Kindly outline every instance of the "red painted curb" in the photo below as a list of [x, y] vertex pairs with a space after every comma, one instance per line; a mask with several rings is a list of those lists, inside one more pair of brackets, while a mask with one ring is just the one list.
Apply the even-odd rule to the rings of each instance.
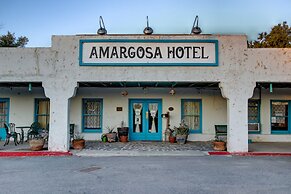
[[225, 151], [211, 151], [213, 152], [208, 152], [209, 155], [231, 155], [229, 152]]
[[46, 151], [39, 151], [31, 152], [27, 151], [29, 152], [0, 152], [0, 157], [23, 157], [40, 156], [70, 156], [73, 154], [70, 152], [62, 152]]
[[284, 153], [272, 152], [274, 153], [270, 152], [244, 152], [240, 153], [232, 153], [232, 155], [239, 156], [291, 156], [291, 153]]
[[224, 155], [241, 156], [291, 156], [291, 153], [286, 153], [270, 152], [242, 152], [230, 153], [226, 151], [211, 151], [213, 152], [208, 152], [209, 155], [219, 155], [223, 156]]

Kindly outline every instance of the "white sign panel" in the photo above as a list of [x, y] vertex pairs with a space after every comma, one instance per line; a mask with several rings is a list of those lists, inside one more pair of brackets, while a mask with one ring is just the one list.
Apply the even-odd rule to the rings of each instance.
[[109, 39], [103, 40], [97, 39], [99, 40], [80, 40], [80, 66], [104, 66], [108, 65], [115, 66], [180, 66], [178, 65], [187, 66], [218, 66], [218, 40], [111, 40]]

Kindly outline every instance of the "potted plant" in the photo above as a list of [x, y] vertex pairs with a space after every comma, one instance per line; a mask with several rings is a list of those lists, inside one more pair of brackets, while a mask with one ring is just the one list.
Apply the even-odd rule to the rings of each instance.
[[124, 126], [125, 124], [125, 122], [123, 121], [121, 121], [121, 127], [119, 127], [117, 128], [118, 132], [118, 137], [121, 143], [122, 142], [127, 142], [128, 140], [128, 134], [129, 128]]
[[101, 137], [101, 141], [103, 142], [107, 142], [107, 138], [106, 134], [102, 134]]
[[75, 149], [80, 150], [84, 148], [85, 146], [85, 140], [83, 135], [80, 134], [82, 133], [76, 133], [73, 140], [72, 141], [72, 147]]
[[107, 126], [106, 129], [107, 127], [108, 133], [106, 133], [107, 141], [111, 143], [112, 142], [116, 142], [117, 138], [117, 133], [114, 131], [115, 127], [111, 127]]
[[213, 149], [217, 151], [225, 151], [226, 149], [226, 142], [222, 139], [217, 136], [216, 136], [214, 141], [213, 142]]
[[37, 151], [42, 150], [45, 143], [45, 139], [40, 135], [37, 135], [35, 136], [31, 139], [29, 141], [30, 149], [33, 151]]
[[171, 143], [175, 143], [176, 141], [176, 129], [174, 128], [175, 129], [168, 128], [169, 134], [169, 142]]
[[187, 140], [187, 138], [189, 134], [189, 128], [184, 121], [183, 119], [182, 122], [181, 122], [179, 127], [174, 127], [176, 132], [176, 139], [177, 143], [181, 144], [185, 144]]

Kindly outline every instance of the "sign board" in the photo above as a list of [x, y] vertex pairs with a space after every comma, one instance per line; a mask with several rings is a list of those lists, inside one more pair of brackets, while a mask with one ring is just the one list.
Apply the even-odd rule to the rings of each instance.
[[80, 40], [80, 54], [79, 58], [80, 66], [218, 66], [218, 40], [213, 40], [160, 40], [156, 39], [146, 40], [136, 39], [138, 40], [129, 39], [92, 39], [88, 40]]

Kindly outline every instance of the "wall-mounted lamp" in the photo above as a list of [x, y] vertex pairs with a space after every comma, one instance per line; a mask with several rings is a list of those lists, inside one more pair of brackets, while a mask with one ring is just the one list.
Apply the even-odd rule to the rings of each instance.
[[106, 30], [104, 22], [102, 16], [99, 17], [99, 23], [100, 27], [97, 31], [98, 36], [99, 35], [103, 35], [107, 34], [107, 30]]
[[169, 92], [169, 94], [173, 95], [172, 96], [176, 94], [174, 93], [176, 93], [174, 89], [172, 88]]
[[199, 18], [197, 14], [196, 16], [192, 27], [191, 34], [200, 34], [202, 31], [200, 27], [198, 26], [198, 22]]
[[148, 89], [145, 85], [143, 88], [142, 86], [143, 93], [146, 94], [148, 93]]
[[31, 92], [32, 90], [32, 84], [30, 82], [28, 86], [28, 91]]
[[123, 96], [127, 96], [128, 95], [128, 91], [125, 90], [121, 92], [122, 97]]
[[143, 30], [145, 31], [143, 31], [145, 35], [151, 35], [153, 33], [153, 29], [150, 27], [149, 26], [148, 15], [147, 17], [147, 27]]

